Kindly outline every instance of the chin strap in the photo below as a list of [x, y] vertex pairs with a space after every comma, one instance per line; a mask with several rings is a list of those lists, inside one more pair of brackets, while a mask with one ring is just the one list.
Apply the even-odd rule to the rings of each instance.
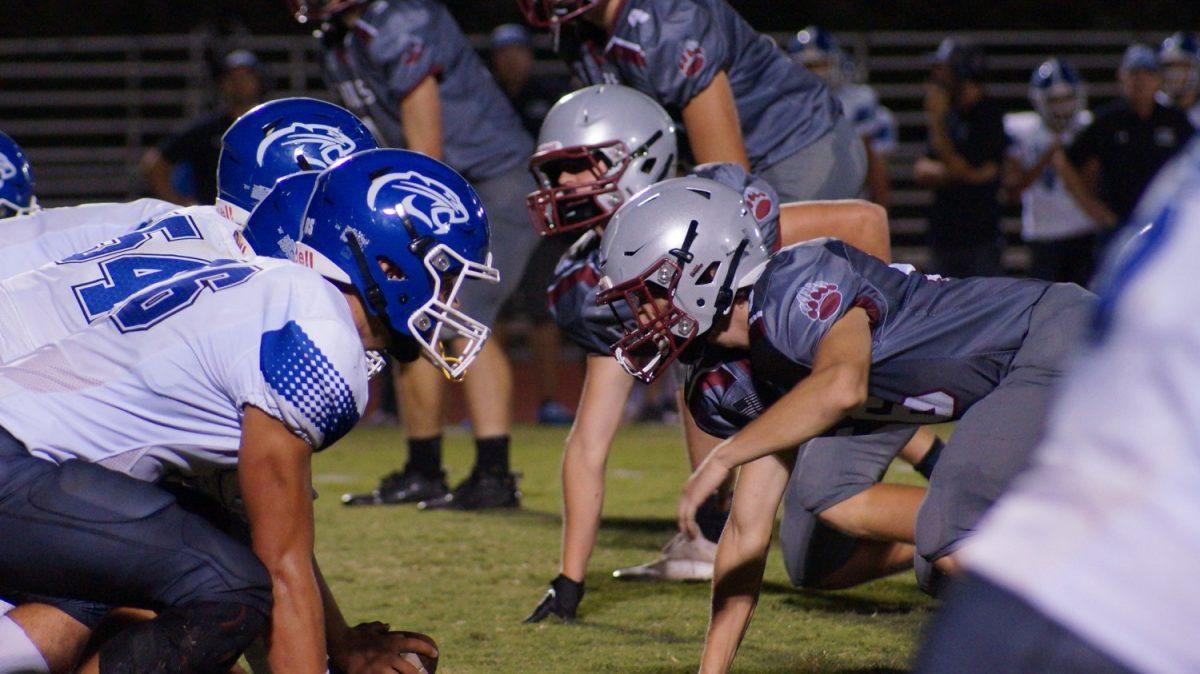
[[735, 294], [733, 287], [735, 276], [741, 260], [749, 244], [749, 239], [743, 238], [739, 244], [732, 259], [729, 271], [721, 287], [718, 291], [714, 304], [714, 308], [719, 315], [723, 315], [732, 305]]
[[386, 299], [382, 290], [371, 273], [370, 268], [357, 234], [347, 230], [346, 235], [347, 243], [351, 250], [363, 280], [364, 286], [365, 300], [372, 310], [383, 319], [386, 325], [391, 329], [391, 322], [388, 316]]
[[698, 220], [692, 220], [689, 225], [682, 247], [669, 250], [670, 255], [676, 258], [681, 268], [694, 259], [694, 255], [690, 250], [698, 234]]

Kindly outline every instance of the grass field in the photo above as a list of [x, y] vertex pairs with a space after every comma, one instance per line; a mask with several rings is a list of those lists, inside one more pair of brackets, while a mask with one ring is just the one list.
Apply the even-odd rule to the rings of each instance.
[[[587, 593], [577, 623], [527, 626], [520, 622], [539, 600], [557, 567], [560, 527], [559, 461], [564, 430], [521, 427], [514, 434], [514, 468], [522, 473], [523, 509], [502, 514], [424, 513], [412, 507], [344, 508], [337, 499], [342, 492], [369, 489], [380, 476], [403, 460], [403, 435], [394, 428], [369, 428], [356, 432], [316, 459], [318, 556], [350, 622], [374, 619], [434, 635], [442, 651], [439, 673], [493, 672], [695, 671], [707, 622], [708, 584], [651, 584], [612, 580], [611, 569], [650, 560], [673, 531], [674, 499], [686, 474], [678, 430], [667, 426], [634, 426], [622, 431], [610, 461], [605, 518], [587, 582]], [[929, 610], [929, 601], [917, 590], [910, 574], [902, 574], [851, 590], [833, 593], [800, 592], [790, 587], [775, 548], [767, 567], [767, 581], [757, 615], [739, 655], [737, 672], [857, 672], [902, 671], [911, 657], [916, 636]], [[454, 483], [468, 471], [474, 453], [467, 434], [448, 435], [446, 464]]]

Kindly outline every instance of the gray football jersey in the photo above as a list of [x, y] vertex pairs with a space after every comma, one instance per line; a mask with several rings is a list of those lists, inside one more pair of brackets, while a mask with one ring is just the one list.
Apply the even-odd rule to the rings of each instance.
[[348, 108], [366, 121], [386, 146], [405, 147], [399, 110], [401, 101], [429, 75], [437, 77], [442, 109], [444, 161], [473, 182], [493, 177], [528, 159], [533, 149], [533, 140], [523, 127], [519, 117], [443, 3], [433, 0], [376, 0], [337, 45], [325, 46], [322, 60], [326, 81]]
[[870, 396], [892, 409], [874, 410], [882, 417], [891, 410], [900, 413], [904, 421], [923, 423], [957, 418], [999, 384], [1026, 335], [1032, 309], [1052, 284], [1039, 280], [999, 278], [946, 279], [902, 271], [835, 239], [822, 239], [793, 246], [775, 255], [752, 290], [750, 313], [752, 367], [761, 393], [772, 401], [789, 390], [810, 371], [819, 344], [829, 327], [854, 307], [866, 309], [872, 325], [872, 361], [869, 383]]
[[[563, 256], [557, 265], [547, 292], [547, 300], [550, 311], [560, 329], [574, 342], [591, 355], [609, 355], [611, 346], [624, 335], [624, 324], [633, 320], [625, 304], [619, 304], [617, 314], [609, 307], [596, 305], [599, 281], [602, 276], [600, 269], [599, 231], [593, 230], [584, 234]], [[740, 192], [763, 232], [764, 239], [774, 251], [779, 247], [779, 199], [772, 186], [735, 164], [711, 163], [696, 167], [694, 175], [721, 182]]]
[[623, 83], [652, 96], [675, 116], [697, 95], [706, 89], [720, 70], [726, 73], [730, 81], [751, 166], [758, 172], [794, 154], [829, 132], [842, 113], [841, 107], [824, 82], [788, 58], [772, 39], [756, 32], [725, 0], [626, 0], [621, 9], [611, 35], [582, 30], [579, 41], [564, 52], [577, 75], [588, 84], [607, 82]]

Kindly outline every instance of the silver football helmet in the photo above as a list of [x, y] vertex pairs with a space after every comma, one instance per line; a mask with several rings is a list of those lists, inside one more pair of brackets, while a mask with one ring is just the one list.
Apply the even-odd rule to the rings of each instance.
[[717, 319], [731, 311], [737, 290], [751, 282], [748, 273], [766, 263], [771, 251], [743, 194], [721, 183], [693, 176], [665, 181], [638, 193], [613, 216], [603, 235], [601, 245], [602, 277], [598, 304], [626, 303], [637, 321], [627, 325], [625, 336], [611, 348], [614, 356], [630, 374], [648, 383], [658, 376], [697, 338], [710, 330]]
[[587, 87], [565, 96], [550, 110], [540, 130], [538, 147], [530, 162], [530, 168], [540, 188], [528, 196], [527, 201], [535, 229], [544, 236], [603, 224], [628, 197], [640, 190], [673, 175], [676, 167], [677, 145], [675, 124], [663, 108], [651, 98], [631, 88], [610, 84]]

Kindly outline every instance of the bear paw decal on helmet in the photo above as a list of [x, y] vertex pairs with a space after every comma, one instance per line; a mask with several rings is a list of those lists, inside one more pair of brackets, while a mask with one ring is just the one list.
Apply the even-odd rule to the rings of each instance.
[[825, 321], [836, 314], [841, 307], [842, 296], [836, 284], [822, 281], [808, 282], [800, 289], [797, 300], [808, 317], [815, 321]]

